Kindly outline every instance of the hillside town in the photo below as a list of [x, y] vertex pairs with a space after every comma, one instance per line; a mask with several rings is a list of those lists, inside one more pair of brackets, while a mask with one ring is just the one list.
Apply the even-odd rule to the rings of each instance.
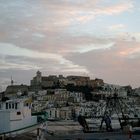
[[116, 91], [118, 95], [118, 96], [123, 98], [127, 104], [131, 105], [131, 104], [135, 103], [135, 109], [137, 109], [137, 114], [139, 114], [140, 116], [140, 88], [134, 89], [133, 90], [131, 86], [122, 86], [104, 83], [105, 82], [101, 79], [95, 78], [97, 79], [90, 79], [90, 77], [82, 76], [73, 76], [73, 75], [65, 77], [63, 75], [55, 76], [57, 75], [42, 76], [42, 73], [38, 70], [35, 76], [31, 81], [29, 86], [21, 84], [22, 85], [15, 85], [12, 79], [11, 81], [11, 85], [7, 86], [6, 90], [5, 91], [1, 93], [1, 98], [3, 97], [11, 99], [12, 98], [18, 98], [18, 96], [27, 96], [31, 98], [32, 102], [33, 109], [32, 111], [34, 112], [45, 111], [48, 113], [48, 117], [49, 119], [64, 120], [68, 120], [76, 118], [79, 114], [81, 114], [88, 117], [97, 116], [102, 116], [105, 108], [105, 100], [108, 96], [113, 95]]
[[[11, 118], [13, 115], [13, 122], [16, 124], [12, 124], [13, 130], [6, 127], [9, 125], [0, 128], [0, 131], [4, 132], [8, 129], [12, 132], [16, 129], [20, 130], [23, 127], [28, 126], [29, 120], [25, 120], [20, 124], [21, 128], [17, 126], [16, 122], [21, 116], [22, 120], [25, 117], [30, 118], [30, 123], [32, 125], [38, 122], [38, 119], [41, 124], [43, 119], [43, 122], [48, 122], [48, 130], [56, 133], [62, 129], [62, 131], [72, 131], [76, 132], [82, 129], [85, 131], [89, 131], [93, 129], [93, 126], [89, 126], [94, 122], [97, 128], [102, 127], [102, 123], [101, 118], [105, 116], [107, 112], [114, 120], [120, 119], [119, 120], [114, 128], [115, 129], [121, 126], [122, 127], [123, 122], [119, 121], [121, 119], [128, 124], [128, 119], [125, 118], [128, 117], [133, 120], [140, 118], [140, 88], [134, 89], [129, 85], [128, 86], [124, 86], [109, 84], [105, 83], [103, 79], [97, 79], [99, 78], [92, 79], [86, 76], [76, 76], [72, 75], [65, 77], [62, 75], [57, 76], [57, 75], [42, 76], [41, 72], [37, 70], [35, 77], [30, 81], [30, 85], [22, 85], [24, 84], [16, 85], [13, 79], [11, 79], [11, 85], [7, 86], [6, 90], [3, 92], [1, 92], [1, 100], [0, 107], [2, 120], [7, 116], [5, 113], [3, 114], [2, 110], [7, 111], [11, 110]], [[80, 116], [84, 116], [89, 124], [86, 128], [80, 121], [78, 125], [77, 123]], [[31, 114], [40, 114], [41, 112], [45, 112], [45, 117], [37, 118]], [[67, 130], [65, 125], [71, 126], [70, 130]], [[0, 122], [0, 126], [5, 125], [4, 121]], [[14, 108], [17, 117], [12, 113]], [[132, 120], [131, 124], [135, 123]], [[57, 128], [58, 123], [60, 126]], [[117, 125], [120, 123], [120, 126]], [[18, 108], [18, 112], [16, 111]], [[140, 123], [138, 120], [138, 124]]]

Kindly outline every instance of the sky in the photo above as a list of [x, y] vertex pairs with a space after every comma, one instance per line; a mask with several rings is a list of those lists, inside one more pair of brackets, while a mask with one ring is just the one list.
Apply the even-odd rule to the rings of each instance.
[[90, 79], [99, 78], [103, 79], [105, 83], [108, 83], [120, 85], [131, 85], [134, 87], [140, 87], [140, 27], [140, 0], [0, 0], [0, 89], [3, 89], [10, 84], [11, 75], [16, 85], [17, 84], [29, 84], [33, 76], [35, 76], [37, 70], [41, 71], [43, 75], [56, 75], [63, 74], [64, 76], [71, 75], [76, 75], [89, 76], [92, 78]]

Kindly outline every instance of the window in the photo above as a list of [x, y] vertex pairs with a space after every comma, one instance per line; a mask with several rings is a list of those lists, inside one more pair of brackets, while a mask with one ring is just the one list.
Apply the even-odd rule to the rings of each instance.
[[6, 103], [6, 109], [8, 109], [8, 103]]
[[17, 103], [15, 103], [15, 109], [17, 109]]
[[11, 109], [11, 104], [9, 102], [9, 109]]
[[12, 109], [14, 109], [14, 103], [12, 103]]
[[65, 113], [64, 111], [65, 117], [66, 120], [67, 115], [66, 111]]
[[50, 117], [52, 113], [50, 109]]
[[57, 119], [57, 111], [55, 111], [55, 116]]
[[20, 110], [18, 113], [17, 111], [17, 115], [21, 115], [21, 114]]

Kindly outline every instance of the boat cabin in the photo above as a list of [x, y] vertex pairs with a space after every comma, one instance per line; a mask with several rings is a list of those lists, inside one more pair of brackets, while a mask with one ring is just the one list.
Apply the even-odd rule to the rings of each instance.
[[11, 100], [8, 100], [4, 102], [0, 102], [0, 134], [3, 133], [9, 132], [11, 131], [15, 131], [19, 129], [25, 129], [23, 128], [27, 127], [37, 124], [37, 118], [36, 116], [32, 116], [31, 113], [31, 104], [30, 99], [15, 99]]

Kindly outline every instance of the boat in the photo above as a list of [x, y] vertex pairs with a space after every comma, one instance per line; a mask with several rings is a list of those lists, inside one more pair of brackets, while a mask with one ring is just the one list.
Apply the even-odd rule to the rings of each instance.
[[35, 130], [36, 129], [37, 129], [44, 123], [46, 123], [46, 118], [45, 114], [41, 113], [36, 114], [32, 114], [31, 109], [32, 109], [32, 105], [31, 100], [30, 98], [23, 97], [25, 98], [20, 98], [12, 99], [0, 102], [0, 137], [5, 136], [11, 136], [20, 134]]

